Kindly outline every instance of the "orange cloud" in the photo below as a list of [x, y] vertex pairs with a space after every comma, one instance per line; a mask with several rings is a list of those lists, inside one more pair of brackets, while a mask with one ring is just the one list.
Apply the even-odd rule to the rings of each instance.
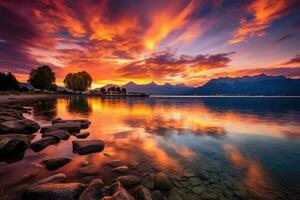
[[[228, 42], [230, 44], [234, 44], [242, 42], [247, 40], [252, 37], [260, 37], [266, 35], [266, 33], [264, 30], [270, 27], [272, 22], [278, 19], [284, 15], [286, 10], [292, 6], [296, 1], [292, 0], [256, 0], [246, 7], [246, 13], [247, 17], [245, 16], [240, 19], [240, 25], [234, 33], [232, 37]], [[251, 18], [249, 19], [248, 15], [251, 15]]]

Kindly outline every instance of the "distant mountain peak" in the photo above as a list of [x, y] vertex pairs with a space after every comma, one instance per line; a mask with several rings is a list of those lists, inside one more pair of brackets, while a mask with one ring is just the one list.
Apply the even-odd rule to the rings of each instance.
[[153, 81], [152, 81], [149, 83], [145, 85], [153, 86], [157, 86], [157, 84]]

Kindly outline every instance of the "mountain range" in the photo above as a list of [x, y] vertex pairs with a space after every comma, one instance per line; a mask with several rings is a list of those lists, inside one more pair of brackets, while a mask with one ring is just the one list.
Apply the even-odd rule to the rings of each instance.
[[[212, 79], [202, 86], [198, 87], [193, 87], [182, 84], [173, 85], [168, 83], [163, 85], [159, 85], [153, 82], [147, 84], [139, 85], [133, 82], [129, 82], [121, 87], [126, 88], [130, 92], [140, 92], [149, 94], [164, 95], [247, 95], [251, 96], [256, 95], [264, 95], [268, 96], [273, 95], [285, 95], [289, 96], [294, 95], [300, 95], [300, 79], [294, 79], [288, 78], [284, 76], [270, 76], [263, 74], [255, 76], [246, 76], [234, 78], [224, 77], [220, 78]], [[117, 85], [108, 85], [104, 87], [106, 88]]]

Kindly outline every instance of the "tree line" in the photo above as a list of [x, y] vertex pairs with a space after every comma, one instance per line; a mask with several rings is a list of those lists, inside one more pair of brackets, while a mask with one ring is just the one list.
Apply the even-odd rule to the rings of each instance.
[[[49, 66], [45, 65], [31, 70], [29, 76], [28, 83], [30, 83], [34, 89], [38, 89], [44, 91], [57, 91], [57, 85], [55, 84], [56, 76], [52, 69]], [[83, 71], [82, 72], [72, 73], [67, 74], [63, 82], [67, 88], [73, 90], [75, 93], [84, 91], [91, 87], [92, 82], [92, 78], [87, 72]], [[7, 90], [24, 91], [29, 88], [20, 87], [20, 84], [16, 78], [12, 73], [6, 73], [0, 72], [0, 90]]]

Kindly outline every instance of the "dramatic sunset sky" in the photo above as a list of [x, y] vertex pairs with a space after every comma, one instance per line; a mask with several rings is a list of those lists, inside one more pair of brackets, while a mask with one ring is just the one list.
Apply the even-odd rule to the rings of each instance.
[[294, 78], [300, 78], [300, 0], [155, 0], [59, 0], [0, 0], [0, 71], [13, 72], [17, 77], [19, 81], [26, 82], [31, 69], [46, 64], [53, 68], [57, 76], [57, 83], [60, 84], [67, 73], [85, 70], [93, 76], [95, 87], [110, 83], [121, 84], [131, 81], [138, 83], [146, 83], [154, 81], [160, 84], [169, 83], [182, 83], [195, 86], [203, 84], [209, 79], [224, 76], [231, 76], [254, 75], [263, 73], [271, 75], [283, 75]]

